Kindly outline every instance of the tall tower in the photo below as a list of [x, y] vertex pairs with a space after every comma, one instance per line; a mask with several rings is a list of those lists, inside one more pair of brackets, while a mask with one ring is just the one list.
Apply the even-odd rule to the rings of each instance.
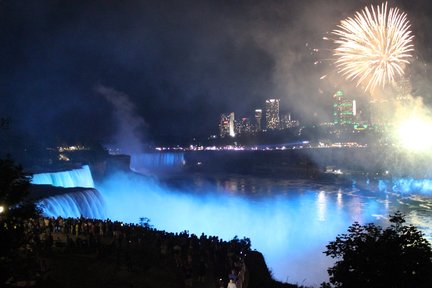
[[229, 134], [229, 118], [227, 115], [223, 114], [221, 114], [219, 125], [219, 135], [222, 139], [223, 138]]
[[235, 125], [234, 112], [232, 112], [228, 114], [221, 114], [221, 116], [219, 124], [219, 134], [222, 139], [228, 135], [232, 137], [235, 137]]
[[348, 125], [352, 125], [354, 121], [354, 117], [356, 114], [356, 102], [348, 97], [340, 90], [333, 95], [333, 121], [335, 125], [345, 126]]
[[279, 128], [280, 124], [279, 111], [279, 104], [280, 100], [278, 99], [269, 99], [267, 100], [266, 101], [266, 128], [270, 130], [280, 129]]
[[235, 121], [234, 112], [231, 112], [229, 116], [229, 134], [231, 137], [235, 137], [235, 130], [234, 123]]
[[252, 132], [251, 126], [251, 122], [250, 122], [249, 118], [243, 117], [239, 123], [237, 133], [240, 134], [247, 134], [251, 132]]
[[255, 117], [257, 124], [256, 124], [257, 129], [255, 130], [260, 131], [262, 130], [261, 125], [262, 113], [262, 109], [256, 109], [255, 112]]

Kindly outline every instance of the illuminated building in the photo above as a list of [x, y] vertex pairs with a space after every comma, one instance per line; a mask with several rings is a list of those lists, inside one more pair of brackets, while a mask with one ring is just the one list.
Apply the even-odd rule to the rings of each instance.
[[280, 127], [279, 109], [280, 100], [278, 99], [270, 99], [266, 100], [266, 127], [268, 130], [272, 130], [279, 129]]
[[232, 112], [228, 114], [229, 115], [223, 114], [221, 116], [219, 126], [219, 134], [222, 139], [228, 135], [232, 137], [236, 136], [235, 135], [234, 128], [234, 112]]
[[354, 118], [356, 114], [356, 102], [348, 97], [340, 90], [333, 95], [333, 121], [334, 125], [344, 126], [348, 125], [352, 125], [354, 122]]
[[247, 118], [243, 117], [241, 122], [239, 126], [239, 133], [251, 133], [252, 131], [252, 126], [250, 121], [249, 118]]
[[257, 131], [261, 131], [262, 129], [261, 125], [262, 113], [262, 109], [257, 109], [255, 110], [255, 114], [256, 126], [257, 124], [256, 129]]
[[292, 120], [291, 118], [291, 114], [288, 114], [281, 117], [281, 129], [286, 129], [296, 127], [300, 126], [299, 125], [299, 121], [297, 120]]
[[369, 117], [369, 113], [367, 114], [364, 113], [362, 109], [357, 108], [357, 112], [354, 119], [355, 121], [355, 122], [353, 126], [354, 131], [361, 131], [369, 129], [370, 125]]
[[221, 138], [223, 138], [227, 135], [229, 135], [229, 117], [224, 114], [222, 114], [220, 119], [219, 128], [219, 134]]
[[232, 112], [230, 113], [229, 128], [229, 134], [231, 137], [235, 137], [234, 126], [234, 112]]
[[242, 125], [241, 121], [239, 121], [235, 120], [234, 123], [234, 131], [235, 135], [237, 135], [241, 134], [241, 123]]

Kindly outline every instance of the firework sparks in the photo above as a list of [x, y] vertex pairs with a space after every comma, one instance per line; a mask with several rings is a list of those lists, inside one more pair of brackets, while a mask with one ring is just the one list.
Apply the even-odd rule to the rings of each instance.
[[339, 46], [334, 50], [334, 54], [337, 58], [336, 63], [339, 72], [348, 79], [357, 81], [357, 86], [361, 84], [365, 86], [365, 91], [372, 90], [377, 86], [384, 86], [388, 83], [394, 81], [396, 76], [400, 76], [404, 74], [404, 68], [408, 61], [412, 56], [413, 47], [412, 40], [414, 36], [411, 34], [409, 22], [405, 13], [396, 8], [387, 9], [387, 3], [383, 3], [381, 6], [365, 8], [355, 14], [354, 18], [350, 17], [341, 21], [341, 24], [332, 33], [339, 37], [334, 41]]

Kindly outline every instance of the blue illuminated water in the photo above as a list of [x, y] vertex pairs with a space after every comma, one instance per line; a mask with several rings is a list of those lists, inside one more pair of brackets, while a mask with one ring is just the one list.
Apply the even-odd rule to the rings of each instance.
[[31, 181], [33, 184], [48, 185], [67, 188], [77, 187], [94, 188], [94, 183], [89, 166], [85, 164], [82, 168], [69, 171], [65, 171], [48, 173], [44, 173], [34, 174]]
[[130, 166], [131, 170], [136, 171], [142, 173], [149, 174], [156, 170], [170, 170], [182, 167], [185, 161], [184, 157], [184, 153], [180, 152], [151, 152], [138, 154], [132, 156]]
[[52, 217], [72, 217], [76, 218], [80, 217], [104, 219], [107, 217], [105, 211], [105, 205], [103, 197], [99, 191], [93, 188], [95, 187], [89, 165], [85, 165], [80, 168], [67, 171], [34, 174], [31, 180], [32, 184], [41, 185], [50, 185], [58, 187], [69, 188], [79, 187], [86, 188], [79, 191], [75, 190], [71, 193], [64, 193], [60, 195], [50, 197], [43, 199], [39, 202], [45, 216]]
[[[340, 181], [288, 180], [277, 178], [230, 174], [186, 174], [169, 177], [164, 177], [163, 181], [156, 178], [130, 173], [119, 172], [94, 185], [103, 198], [100, 202], [91, 200], [95, 195], [84, 199], [77, 196], [60, 196], [48, 199], [45, 205], [51, 205], [48, 215], [62, 214], [69, 209], [72, 217], [76, 217], [77, 209], [94, 210], [105, 210], [98, 215], [95, 211], [95, 217], [106, 217], [127, 222], [137, 222], [141, 216], [151, 218], [150, 224], [159, 229], [176, 232], [187, 230], [192, 233], [199, 234], [217, 235], [227, 240], [231, 239], [235, 236], [251, 238], [253, 248], [262, 252], [275, 277], [280, 280], [307, 285], [317, 285], [327, 279], [326, 269], [332, 261], [321, 252], [325, 250], [325, 245], [340, 233], [344, 233], [350, 224], [357, 220], [362, 223], [373, 222], [386, 226], [386, 215], [399, 210], [406, 214], [408, 221], [423, 230], [428, 239], [432, 239], [432, 195], [429, 180], [400, 179], [375, 181], [364, 179], [353, 181]], [[82, 172], [81, 177], [91, 178], [91, 174]], [[80, 206], [73, 202], [86, 204]], [[57, 179], [52, 183], [58, 183]]]
[[82, 191], [76, 191], [72, 193], [68, 193], [42, 199], [39, 203], [40, 206], [43, 210], [44, 215], [50, 217], [56, 217], [60, 216], [65, 218], [70, 217], [77, 218], [82, 217], [94, 219], [107, 219], [105, 202], [103, 197], [99, 191], [95, 189], [86, 189]]

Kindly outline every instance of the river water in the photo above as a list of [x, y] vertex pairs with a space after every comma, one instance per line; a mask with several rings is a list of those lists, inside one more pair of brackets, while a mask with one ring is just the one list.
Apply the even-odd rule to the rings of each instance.
[[195, 173], [161, 179], [118, 174], [97, 187], [105, 197], [109, 218], [135, 223], [141, 217], [148, 217], [156, 228], [176, 232], [187, 230], [191, 233], [213, 235], [229, 240], [236, 236], [240, 238], [247, 237], [251, 239], [253, 248], [263, 253], [267, 263], [276, 279], [300, 284], [317, 286], [328, 278], [326, 270], [332, 263], [332, 259], [324, 255], [325, 246], [339, 234], [345, 232], [354, 221], [365, 223], [374, 222], [385, 227], [389, 214], [399, 211], [405, 213], [408, 221], [423, 230], [428, 239], [432, 239], [432, 198], [422, 194], [408, 193], [400, 194], [392, 181], [367, 180], [342, 180], [322, 181], [305, 179], [299, 180], [288, 180], [278, 177], [269, 177], [233, 174], [213, 174]]
[[[81, 202], [85, 200], [87, 209], [98, 209], [90, 215], [96, 215], [126, 222], [138, 222], [140, 217], [147, 217], [155, 228], [172, 232], [188, 231], [195, 234], [217, 235], [225, 240], [229, 240], [236, 236], [251, 238], [252, 248], [262, 252], [269, 267], [276, 279], [302, 285], [315, 286], [328, 279], [327, 270], [333, 260], [323, 254], [326, 244], [335, 239], [338, 234], [346, 232], [348, 227], [356, 220], [362, 224], [373, 222], [383, 226], [388, 225], [388, 215], [400, 210], [406, 215], [407, 221], [421, 229], [432, 242], [432, 181], [428, 179], [392, 178], [385, 179], [338, 175], [315, 179], [307, 177], [286, 177], [269, 173], [243, 174], [220, 171], [182, 172], [177, 170], [173, 173], [161, 170], [157, 176], [153, 175], [125, 172], [116, 172], [100, 181], [95, 181], [94, 186], [100, 194], [96, 205], [92, 205], [94, 192], [85, 199], [85, 193], [79, 197], [68, 195], [45, 200], [45, 214], [51, 216], [79, 217], [79, 205], [69, 208], [75, 202]], [[42, 179], [39, 184], [49, 184], [63, 186], [62, 182], [69, 183], [77, 175], [81, 178], [91, 178], [91, 173], [87, 168], [79, 171], [70, 171], [71, 175], [61, 174], [39, 175], [36, 179]], [[166, 162], [172, 165], [171, 158], [161, 158], [159, 154], [157, 160], [159, 166]], [[90, 183], [89, 189], [93, 184], [92, 179], [77, 179], [82, 183]], [[183, 162], [182, 157], [173, 162]], [[59, 181], [58, 177], [63, 178], [69, 181]], [[100, 198], [105, 206], [101, 209]]]

